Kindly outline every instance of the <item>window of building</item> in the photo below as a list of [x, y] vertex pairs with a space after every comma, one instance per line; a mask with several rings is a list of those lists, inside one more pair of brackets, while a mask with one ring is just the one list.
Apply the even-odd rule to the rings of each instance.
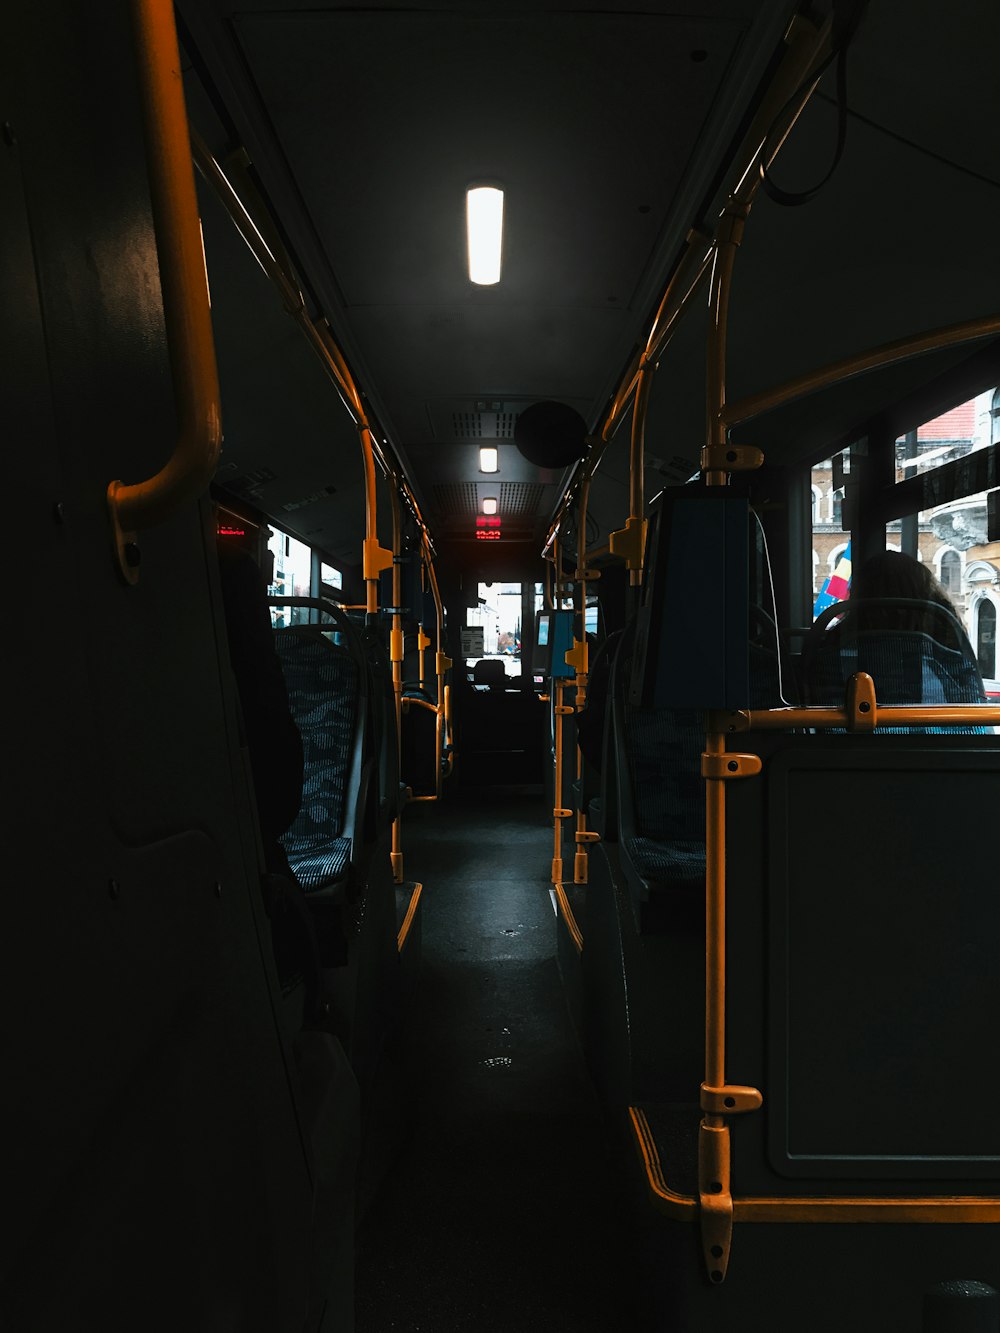
[[956, 597], [961, 591], [961, 557], [956, 551], [946, 550], [941, 555], [939, 580], [950, 597]]
[[976, 648], [979, 670], [984, 679], [997, 679], [996, 642], [997, 618], [996, 606], [989, 598], [985, 597], [978, 604], [978, 611], [976, 637]]

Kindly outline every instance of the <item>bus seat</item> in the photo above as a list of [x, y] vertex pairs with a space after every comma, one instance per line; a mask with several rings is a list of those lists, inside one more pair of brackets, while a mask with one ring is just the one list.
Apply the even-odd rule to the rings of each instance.
[[307, 625], [276, 630], [275, 641], [287, 684], [291, 709], [303, 739], [305, 771], [302, 804], [297, 818], [282, 840], [294, 873], [312, 901], [319, 892], [329, 893], [335, 886], [344, 886], [349, 877], [355, 820], [348, 792], [359, 788], [357, 777], [361, 766], [363, 739], [360, 669], [350, 653]]
[[[815, 622], [806, 638], [803, 654], [804, 686], [809, 704], [841, 705], [849, 676], [862, 670], [873, 677], [878, 702], [889, 705], [977, 704], [986, 702], [985, 690], [972, 649], [957, 618], [937, 603], [913, 602], [908, 599], [857, 599], [828, 607]], [[886, 728], [895, 733], [981, 732], [988, 728], [954, 727]], [[921, 628], [896, 628], [913, 622], [913, 615], [919, 616]]]
[[478, 685], [484, 685], [489, 687], [490, 691], [500, 692], [506, 689], [506, 674], [503, 662], [498, 659], [482, 659], [475, 664], [473, 671], [473, 684]]
[[[631, 635], [627, 635], [612, 671], [613, 724], [617, 749], [619, 838], [624, 872], [631, 884], [642, 928], [652, 928], [671, 898], [676, 909], [678, 894], [688, 898], [691, 889], [703, 887], [705, 870], [705, 793], [700, 760], [705, 746], [705, 719], [702, 711], [688, 708], [640, 708], [626, 701], [632, 666]], [[782, 704], [782, 686], [787, 678], [780, 668], [777, 631], [771, 622], [774, 649], [767, 642], [749, 656], [749, 704], [756, 709]]]

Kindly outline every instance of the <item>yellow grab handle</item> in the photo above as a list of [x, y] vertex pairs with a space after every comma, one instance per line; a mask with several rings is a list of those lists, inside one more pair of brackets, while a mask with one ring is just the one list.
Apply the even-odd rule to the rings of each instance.
[[158, 473], [145, 481], [128, 485], [113, 480], [106, 491], [119, 565], [130, 584], [138, 580], [138, 553], [134, 534], [167, 519], [184, 503], [201, 495], [216, 469], [222, 438], [219, 386], [211, 324], [208, 288], [173, 7], [169, 0], [134, 0], [138, 61], [166, 331], [180, 432], [172, 456]]

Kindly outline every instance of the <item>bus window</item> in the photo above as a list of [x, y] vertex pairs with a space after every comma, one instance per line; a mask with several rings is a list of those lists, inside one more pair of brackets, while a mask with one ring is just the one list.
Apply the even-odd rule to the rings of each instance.
[[[274, 572], [273, 581], [268, 590], [269, 595], [281, 597], [294, 596], [308, 597], [311, 593], [311, 551], [309, 547], [292, 536], [272, 527], [268, 547], [274, 558]], [[309, 608], [278, 607], [271, 610], [273, 627], [281, 627], [292, 624], [309, 623]]]
[[838, 455], [815, 464], [811, 471], [813, 611], [814, 618], [827, 606], [850, 595], [850, 534], [844, 531], [843, 500], [849, 469], [849, 450], [844, 450]]
[[470, 608], [467, 613], [467, 625], [471, 627], [480, 626], [483, 630], [483, 657], [466, 657], [466, 669], [471, 674], [479, 660], [497, 660], [502, 662], [505, 676], [509, 679], [521, 679], [521, 583], [493, 583], [479, 583], [478, 588], [479, 604], [477, 608]]
[[[983, 491], [929, 506], [886, 525], [886, 547], [916, 556], [934, 575], [947, 594], [965, 628], [985, 680], [994, 681], [1000, 669], [995, 652], [995, 619], [1000, 600], [1000, 545], [990, 541], [987, 529], [987, 492]], [[1000, 423], [994, 413], [1000, 400], [1000, 390], [991, 388], [901, 435], [895, 440], [895, 479], [898, 484], [922, 476], [929, 477], [924, 498], [934, 500], [935, 470], [996, 444], [1000, 436]]]
[[321, 582], [324, 588], [328, 588], [335, 591], [342, 591], [343, 581], [342, 572], [325, 562], [321, 562], [320, 571]]

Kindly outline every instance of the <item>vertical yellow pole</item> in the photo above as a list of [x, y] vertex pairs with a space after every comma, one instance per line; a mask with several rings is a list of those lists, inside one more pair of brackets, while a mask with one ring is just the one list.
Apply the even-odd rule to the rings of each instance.
[[554, 746], [555, 754], [554, 777], [553, 844], [553, 857], [551, 871], [551, 880], [553, 884], [561, 884], [563, 880], [562, 837], [562, 819], [565, 813], [562, 808], [563, 762], [562, 750], [563, 736], [564, 687], [561, 679], [553, 678], [552, 694], [554, 717]]
[[[422, 619], [423, 605], [422, 601], [420, 620], [418, 626], [418, 651], [419, 673], [419, 686], [422, 692], [425, 688], [425, 650], [430, 641], [425, 634]], [[426, 574], [424, 560], [424, 552], [422, 548], [420, 556], [420, 586], [422, 598], [426, 591]]]
[[442, 795], [442, 757], [446, 734], [450, 725], [450, 695], [444, 681], [445, 674], [452, 664], [451, 660], [445, 656], [443, 649], [443, 605], [435, 570], [428, 551], [428, 574], [435, 603], [436, 619], [436, 706], [437, 710], [435, 738], [436, 754], [435, 793], [438, 798]]
[[[725, 1035], [726, 1031], [726, 779], [706, 771], [706, 953], [705, 1000], [705, 1088], [723, 1088], [726, 1083]], [[711, 278], [709, 336], [706, 369], [706, 447], [703, 458], [706, 486], [726, 486], [728, 472], [718, 467], [719, 446], [725, 444], [725, 426], [720, 417], [725, 404], [726, 341], [730, 292], [735, 261], [749, 207], [731, 200], [720, 226]], [[722, 1281], [727, 1270], [732, 1232], [733, 1208], [731, 1189], [731, 1134], [725, 1115], [706, 1109], [699, 1132], [699, 1188], [702, 1242], [706, 1263], [714, 1281]], [[725, 735], [713, 729], [710, 720], [706, 729], [706, 753], [711, 759], [725, 752]]]
[[[587, 584], [587, 546], [586, 537], [590, 482], [590, 475], [586, 474], [582, 482], [578, 499], [577, 581], [575, 590], [577, 602], [579, 636], [575, 644], [576, 686], [575, 706], [578, 714], [586, 705], [589, 670], [589, 650], [586, 630]], [[574, 884], [584, 884], [588, 882], [587, 820], [582, 795], [576, 815], [576, 828], [574, 864]], [[583, 778], [583, 756], [578, 744], [576, 750], [576, 776], [579, 783]]]
[[[563, 878], [562, 837], [562, 820], [565, 814], [562, 806], [563, 784], [563, 731], [564, 695], [562, 678], [552, 674], [552, 688], [554, 763], [553, 812], [553, 856], [551, 870], [551, 883], [561, 885]], [[553, 611], [559, 610], [562, 598], [558, 590], [562, 577], [560, 544], [558, 533], [553, 541], [552, 591], [549, 595]], [[550, 654], [555, 640], [554, 625], [550, 632]], [[556, 665], [552, 661], [550, 669]]]
[[[392, 552], [393, 556], [392, 579], [393, 619], [390, 634], [390, 656], [395, 708], [397, 763], [401, 775], [402, 752], [401, 745], [401, 723], [402, 713], [404, 640], [401, 613], [402, 592], [401, 567], [402, 529], [398, 482], [396, 476], [389, 476], [392, 514]], [[400, 813], [392, 823], [390, 858], [395, 883], [403, 883], [402, 817]]]

